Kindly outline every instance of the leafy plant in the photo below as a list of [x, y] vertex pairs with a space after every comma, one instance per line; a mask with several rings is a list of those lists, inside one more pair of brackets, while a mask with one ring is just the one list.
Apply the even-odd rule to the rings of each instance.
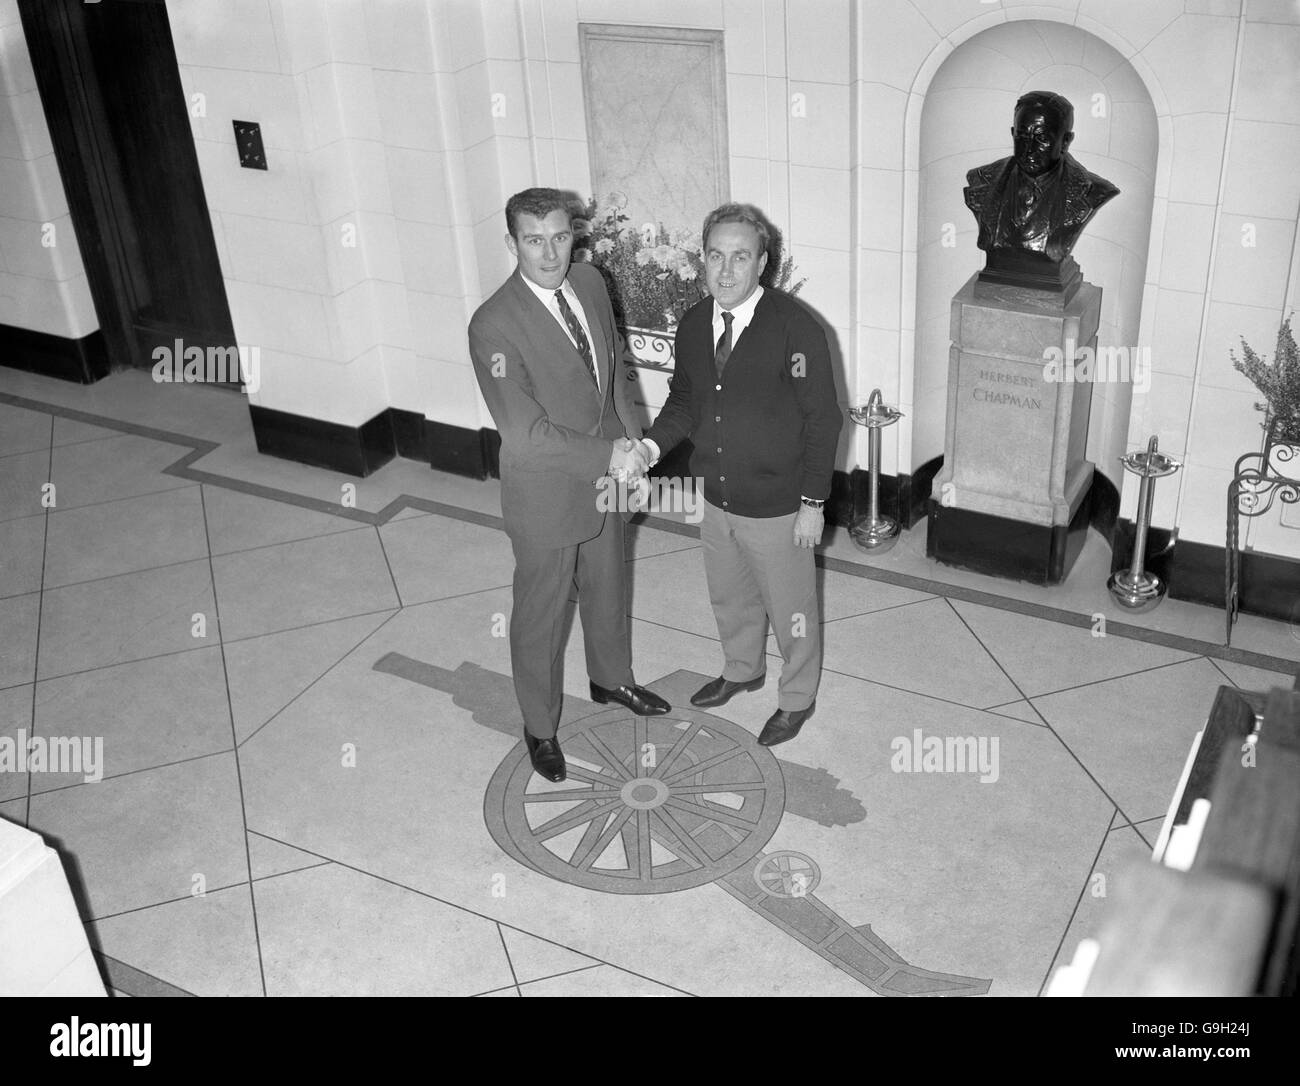
[[1235, 353], [1230, 351], [1234, 368], [1245, 375], [1266, 398], [1255, 407], [1265, 413], [1264, 430], [1273, 428], [1277, 440], [1300, 444], [1300, 353], [1291, 328], [1291, 315], [1280, 326], [1272, 363], [1261, 357], [1242, 337], [1241, 342], [1244, 359], [1238, 359]]
[[575, 238], [574, 260], [587, 260], [602, 271], [611, 286], [619, 318], [625, 325], [660, 330], [668, 330], [696, 303], [707, 296], [698, 236], [685, 231], [668, 231], [662, 223], [635, 228], [626, 211], [626, 196], [612, 192], [602, 204], [593, 198], [574, 220]]
[[[594, 197], [574, 215], [574, 260], [586, 260], [602, 272], [610, 289], [616, 313], [621, 325], [669, 332], [687, 311], [708, 295], [699, 234], [684, 230], [668, 231], [662, 223], [634, 228], [625, 209], [628, 200], [616, 191], [599, 203]], [[793, 281], [797, 270], [790, 256], [781, 257], [781, 236], [774, 234], [763, 284], [795, 295], [806, 280]]]

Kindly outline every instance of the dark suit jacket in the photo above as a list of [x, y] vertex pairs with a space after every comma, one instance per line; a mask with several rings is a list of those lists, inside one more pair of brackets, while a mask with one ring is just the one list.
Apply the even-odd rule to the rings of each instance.
[[600, 377], [599, 392], [580, 355], [554, 317], [521, 278], [519, 269], [477, 309], [469, 325], [470, 352], [478, 383], [501, 438], [500, 464], [502, 513], [507, 534], [534, 545], [559, 547], [579, 543], [599, 535], [603, 522], [595, 481], [607, 473], [612, 441], [623, 436], [639, 438], [628, 365], [603, 279], [593, 267], [574, 263], [567, 277], [579, 297], [591, 331], [593, 352]]
[[829, 495], [843, 414], [837, 400], [827, 339], [822, 327], [803, 306], [785, 293], [765, 288], [750, 323], [736, 341], [720, 381], [715, 374], [712, 299], [708, 297], [689, 310], [676, 331], [674, 371], [666, 404], [645, 436], [657, 442], [662, 456], [686, 436], [692, 439], [691, 473], [703, 477], [704, 496], [709, 503], [745, 517], [774, 517], [792, 514], [800, 508], [800, 496], [823, 500]]

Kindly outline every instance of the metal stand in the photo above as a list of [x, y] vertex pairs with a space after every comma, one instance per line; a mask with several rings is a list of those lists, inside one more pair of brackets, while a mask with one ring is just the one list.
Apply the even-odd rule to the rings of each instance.
[[853, 517], [850, 529], [850, 536], [859, 548], [874, 553], [884, 553], [894, 546], [900, 533], [900, 525], [895, 519], [881, 514], [879, 508], [879, 478], [881, 447], [881, 429], [892, 424], [902, 417], [902, 412], [883, 403], [881, 393], [877, 387], [871, 394], [866, 407], [849, 408], [849, 414], [853, 421], [869, 429], [869, 509], [867, 514]]
[[1225, 645], [1230, 645], [1232, 629], [1238, 612], [1240, 585], [1240, 518], [1259, 516], [1271, 509], [1276, 498], [1286, 505], [1300, 501], [1300, 465], [1297, 461], [1296, 446], [1280, 439], [1279, 426], [1274, 422], [1270, 427], [1263, 452], [1247, 453], [1237, 459], [1227, 495], [1227, 545], [1225, 549], [1225, 598], [1226, 620]]
[[1158, 576], [1144, 571], [1144, 557], [1154, 495], [1154, 479], [1175, 473], [1183, 466], [1179, 460], [1158, 452], [1158, 438], [1153, 435], [1145, 452], [1131, 453], [1119, 458], [1126, 470], [1141, 477], [1133, 555], [1130, 567], [1127, 571], [1116, 571], [1108, 579], [1108, 588], [1115, 601], [1127, 610], [1138, 612], [1150, 610], [1157, 606], [1166, 594], [1167, 586]]

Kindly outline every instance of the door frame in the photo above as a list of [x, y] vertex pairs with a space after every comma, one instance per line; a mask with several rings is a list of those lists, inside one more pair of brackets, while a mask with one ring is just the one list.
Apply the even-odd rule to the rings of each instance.
[[[103, 103], [95, 86], [93, 58], [83, 25], [72, 18], [72, 10], [82, 8], [82, 0], [17, 0], [21, 21], [81, 257], [111, 368], [144, 368], [148, 365], [134, 321], [141, 307], [134, 286], [133, 268], [121, 224], [135, 221], [113, 181], [113, 171], [119, 170]], [[205, 197], [203, 224], [215, 260], [217, 251]], [[161, 8], [166, 19], [166, 0], [112, 0], [116, 3], [144, 3]], [[233, 330], [219, 262], [217, 271], [228, 324]], [[202, 190], [197, 158], [192, 144], [188, 148]]]

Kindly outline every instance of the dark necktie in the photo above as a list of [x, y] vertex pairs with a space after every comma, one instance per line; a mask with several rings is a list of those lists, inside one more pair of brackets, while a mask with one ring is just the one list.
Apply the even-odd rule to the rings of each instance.
[[564, 297], [562, 290], [555, 290], [555, 296], [561, 314], [572, 336], [594, 382], [598, 384], [594, 362], [589, 342], [580, 322]]
[[720, 377], [732, 351], [732, 323], [735, 315], [730, 311], [722, 310], [722, 316], [725, 327], [718, 340], [715, 350], [715, 368], [718, 375]]

